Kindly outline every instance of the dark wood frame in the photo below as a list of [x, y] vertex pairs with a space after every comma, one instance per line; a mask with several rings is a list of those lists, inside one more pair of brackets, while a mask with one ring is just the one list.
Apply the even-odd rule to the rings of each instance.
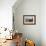
[[[35, 25], [36, 23], [36, 15], [24, 15], [23, 18], [23, 24], [26, 25]], [[26, 17], [28, 16], [29, 17], [34, 17], [34, 21], [33, 19], [34, 23], [32, 22], [33, 23], [28, 23], [28, 24], [24, 22], [25, 18]]]

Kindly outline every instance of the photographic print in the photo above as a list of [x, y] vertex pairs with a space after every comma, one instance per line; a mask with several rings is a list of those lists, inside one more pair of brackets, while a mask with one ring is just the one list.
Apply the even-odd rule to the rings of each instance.
[[24, 15], [23, 18], [23, 24], [26, 25], [35, 25], [36, 23], [36, 16], [34, 15]]

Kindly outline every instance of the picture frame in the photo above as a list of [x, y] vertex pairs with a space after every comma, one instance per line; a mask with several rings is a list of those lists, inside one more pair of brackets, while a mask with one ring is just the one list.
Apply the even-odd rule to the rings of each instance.
[[36, 23], [36, 15], [24, 15], [23, 18], [23, 24], [26, 25], [35, 25]]

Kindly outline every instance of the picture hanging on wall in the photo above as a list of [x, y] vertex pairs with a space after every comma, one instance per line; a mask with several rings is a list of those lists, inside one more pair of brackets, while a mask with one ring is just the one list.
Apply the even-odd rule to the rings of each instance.
[[35, 25], [36, 23], [36, 15], [24, 15], [23, 18], [23, 24], [26, 25]]

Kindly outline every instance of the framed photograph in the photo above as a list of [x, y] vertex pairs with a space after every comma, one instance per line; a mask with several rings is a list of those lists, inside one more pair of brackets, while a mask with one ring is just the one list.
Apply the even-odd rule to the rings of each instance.
[[26, 25], [35, 25], [36, 23], [36, 15], [24, 15], [23, 18], [23, 24]]

